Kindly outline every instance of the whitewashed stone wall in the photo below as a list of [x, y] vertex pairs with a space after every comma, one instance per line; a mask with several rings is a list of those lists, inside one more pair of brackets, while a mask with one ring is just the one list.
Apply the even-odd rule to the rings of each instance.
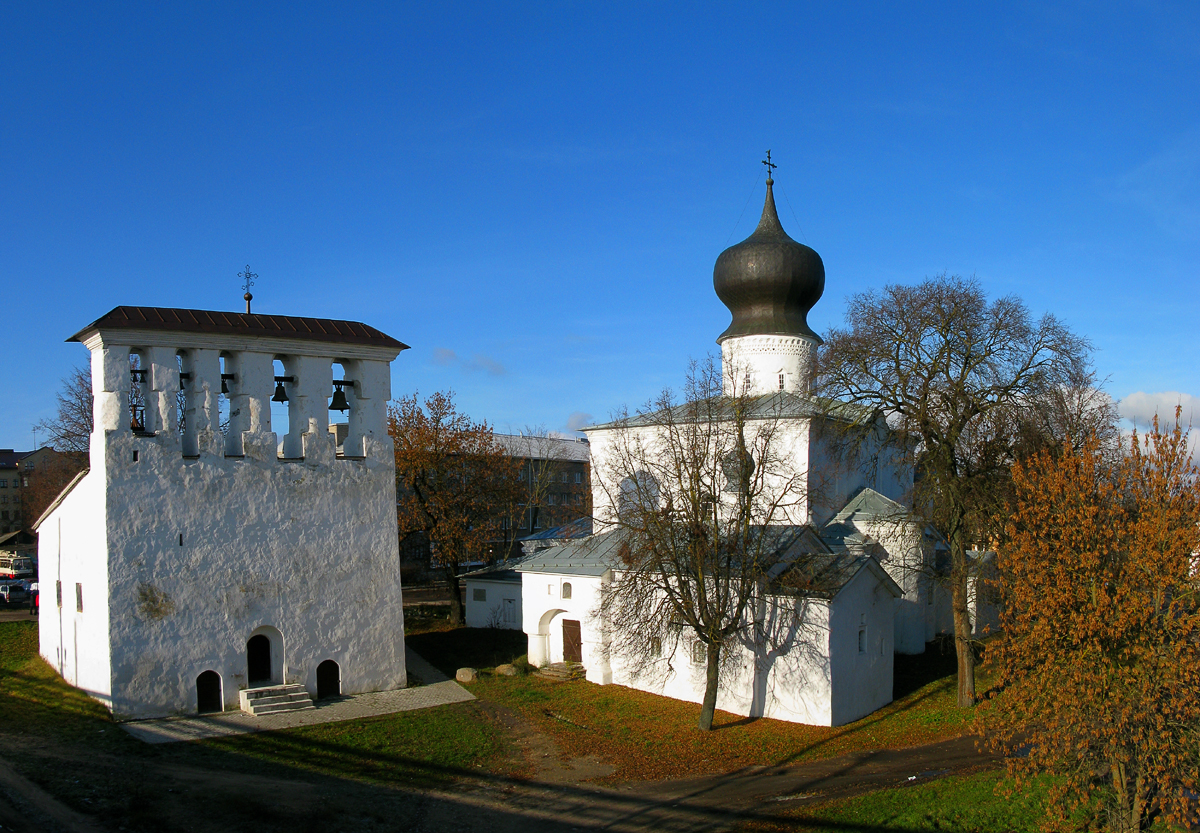
[[[41, 652], [67, 679], [94, 694], [120, 718], [143, 718], [196, 711], [196, 676], [208, 669], [221, 674], [225, 707], [237, 708], [239, 690], [247, 687], [246, 642], [257, 631], [273, 635], [274, 682], [301, 683], [316, 693], [316, 665], [330, 658], [339, 664], [343, 694], [392, 689], [406, 685], [395, 502], [394, 457], [386, 426], [392, 348], [329, 344], [298, 339], [235, 338], [178, 333], [120, 331], [97, 333], [86, 343], [92, 354], [95, 412], [90, 474], [42, 523], [39, 551], [46, 575], [62, 574], [65, 604], [61, 616], [48, 604], [42, 617]], [[326, 424], [334, 360], [345, 367], [352, 410], [344, 458], [338, 458]], [[281, 356], [296, 381], [286, 386], [290, 401], [290, 426], [271, 426], [272, 360]], [[132, 432], [128, 405], [131, 349], [143, 357], [146, 432]], [[222, 354], [230, 380], [230, 431], [221, 437], [217, 404]], [[176, 412], [179, 350], [185, 350], [186, 430], [180, 434]], [[85, 610], [77, 615], [65, 588], [84, 583]], [[87, 647], [72, 642], [80, 628], [90, 631]]]
[[[582, 662], [586, 669], [586, 679], [599, 685], [613, 682], [608, 660], [608, 648], [605, 631], [598, 618], [603, 582], [603, 577], [522, 572], [522, 630], [528, 635], [528, 661], [537, 666], [564, 661], [562, 620], [573, 620], [581, 622]], [[570, 584], [570, 598], [563, 598], [565, 584]]]
[[[809, 337], [785, 335], [748, 335], [727, 338], [721, 341], [724, 394], [728, 395], [741, 394], [754, 396], [775, 393], [781, 390], [808, 395], [812, 384], [816, 352], [819, 342]], [[781, 388], [780, 375], [784, 379]]]
[[[726, 650], [716, 708], [742, 716], [762, 716], [814, 725], [833, 726], [849, 723], [892, 701], [894, 595], [870, 569], [863, 569], [831, 600], [763, 597], [754, 613], [759, 631], [749, 630]], [[619, 639], [612, 639], [600, 614], [600, 597], [608, 583], [602, 578], [523, 572], [524, 622], [530, 663], [540, 665], [563, 660], [562, 619], [581, 621], [582, 652], [588, 680], [598, 684], [617, 684], [689, 702], [702, 703], [706, 681], [706, 665], [693, 657], [694, 636], [684, 628], [661, 641], [662, 656], [646, 662], [622, 653]], [[566, 601], [556, 594], [564, 581], [572, 583], [572, 599]], [[864, 651], [859, 651], [859, 630], [864, 632]]]
[[[474, 628], [498, 627], [504, 629], [520, 630], [522, 626], [522, 582], [488, 580], [482, 577], [466, 577], [464, 581], [466, 594], [465, 619], [467, 627]], [[483, 599], [476, 599], [477, 591], [482, 591]]]

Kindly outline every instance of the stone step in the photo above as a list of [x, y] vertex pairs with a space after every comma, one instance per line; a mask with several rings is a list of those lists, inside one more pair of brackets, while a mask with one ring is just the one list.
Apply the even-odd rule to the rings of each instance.
[[249, 699], [258, 699], [264, 697], [276, 696], [291, 693], [307, 693], [307, 689], [303, 685], [297, 684], [283, 684], [281, 685], [271, 685], [245, 689], [242, 693]]
[[302, 684], [283, 684], [242, 690], [239, 694], [241, 710], [255, 716], [279, 712], [303, 710], [315, 708], [310, 694]]
[[586, 678], [586, 668], [579, 663], [569, 662], [547, 664], [534, 673], [538, 677], [559, 681], [582, 679]]
[[255, 716], [259, 716], [278, 713], [316, 709], [313, 702], [310, 698], [304, 701], [295, 701], [291, 702], [262, 705], [255, 704], [252, 708], [251, 713]]

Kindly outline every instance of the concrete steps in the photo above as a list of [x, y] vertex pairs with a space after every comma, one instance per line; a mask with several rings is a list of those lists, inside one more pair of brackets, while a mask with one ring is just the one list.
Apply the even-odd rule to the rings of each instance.
[[584, 679], [586, 675], [586, 668], [579, 663], [571, 662], [559, 662], [544, 666], [534, 673], [536, 676], [557, 681], [563, 681], [579, 679]]
[[256, 716], [294, 711], [315, 709], [311, 695], [303, 685], [295, 684], [286, 684], [245, 689], [239, 693], [241, 711]]

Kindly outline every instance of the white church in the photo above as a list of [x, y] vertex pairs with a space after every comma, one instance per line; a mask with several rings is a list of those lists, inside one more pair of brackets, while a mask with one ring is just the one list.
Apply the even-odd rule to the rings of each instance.
[[[107, 706], [118, 720], [240, 709], [257, 714], [312, 707], [314, 698], [401, 688], [406, 684], [393, 451], [386, 423], [391, 361], [407, 346], [370, 326], [347, 321], [251, 314], [247, 314], [119, 306], [71, 337], [90, 350], [95, 412], [89, 466], [37, 521], [41, 582], [40, 653], [64, 678]], [[330, 408], [347, 414], [347, 421], [329, 430]], [[272, 421], [272, 402], [283, 407], [283, 424]]]
[[[921, 653], [929, 640], [951, 628], [949, 599], [932, 578], [942, 541], [903, 505], [912, 488], [913, 472], [887, 451], [885, 422], [876, 416], [861, 442], [847, 454], [828, 415], [809, 398], [819, 338], [805, 318], [824, 291], [824, 265], [815, 250], [791, 240], [779, 223], [769, 177], [762, 217], [752, 236], [722, 252], [714, 269], [714, 290], [732, 313], [732, 323], [719, 337], [726, 396], [737, 386], [752, 397], [754, 418], [775, 421], [779, 444], [806, 485], [779, 520], [782, 545], [748, 633], [776, 632], [774, 638], [747, 637], [728, 647], [716, 708], [737, 714], [836, 727], [859, 718], [892, 701], [893, 653]], [[638, 418], [586, 428], [592, 456], [592, 497], [598, 533], [584, 540], [557, 542], [518, 562], [523, 631], [528, 635], [528, 657], [532, 664], [579, 663], [592, 683], [622, 685], [699, 703], [705, 688], [705, 647], [685, 632], [668, 644], [654, 633], [652, 650], [639, 652], [637, 661], [622, 653], [629, 636], [614, 634], [599, 604], [622, 567], [617, 505], [625, 485], [613, 464], [622, 432], [639, 432], [648, 448], [656, 443], [654, 418]], [[786, 580], [796, 569], [804, 572], [803, 583]]]

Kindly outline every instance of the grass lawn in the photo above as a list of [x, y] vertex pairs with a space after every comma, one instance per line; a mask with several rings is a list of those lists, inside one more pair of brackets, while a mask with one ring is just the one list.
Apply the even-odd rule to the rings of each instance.
[[1037, 831], [1044, 820], [1045, 788], [1035, 789], [1020, 795], [1008, 796], [996, 789], [1001, 776], [996, 773], [982, 773], [964, 777], [952, 777], [929, 783], [880, 791], [856, 798], [803, 807], [783, 813], [789, 818], [785, 824], [753, 823], [743, 828], [748, 831], [802, 831], [814, 833], [844, 833], [848, 831], [904, 833], [911, 831], [955, 831], [959, 833], [991, 833], [999, 831]]
[[[705, 733], [695, 728], [700, 706], [615, 685], [599, 686], [581, 681], [557, 683], [530, 676], [506, 677], [486, 675], [467, 687], [477, 696], [517, 711], [555, 739], [567, 756], [597, 755], [617, 768], [610, 781], [639, 781], [721, 772], [750, 765], [776, 765], [833, 756], [857, 750], [917, 745], [957, 736], [969, 731], [973, 712], [955, 706], [954, 657], [931, 651], [919, 657], [897, 657], [896, 702], [852, 724], [835, 728], [815, 727], [769, 719], [749, 719], [718, 711], [714, 731]], [[515, 631], [441, 628], [410, 636], [407, 644], [447, 674], [464, 665], [485, 669], [520, 657], [525, 648], [525, 635]]]
[[386, 716], [197, 742], [148, 745], [125, 733], [99, 704], [65, 683], [37, 654], [37, 630], [33, 622], [0, 623], [0, 754], [17, 769], [71, 809], [107, 820], [119, 819], [130, 830], [196, 829], [211, 830], [240, 829], [247, 817], [263, 818], [257, 830], [344, 829], [327, 825], [333, 818], [360, 830], [393, 829], [414, 812], [411, 789], [449, 786], [468, 774], [518, 771], [506, 732], [479, 703], [465, 703]]

